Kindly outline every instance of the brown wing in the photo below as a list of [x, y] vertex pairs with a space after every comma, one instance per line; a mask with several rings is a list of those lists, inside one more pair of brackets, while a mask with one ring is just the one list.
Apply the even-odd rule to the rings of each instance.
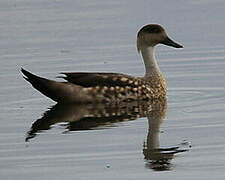
[[60, 73], [63, 74], [67, 77], [62, 77], [66, 80], [71, 83], [73, 83], [84, 87], [103, 86], [132, 86], [132, 83], [130, 83], [134, 78], [134, 77], [122, 74], [114, 73], [90, 73], [80, 72], [77, 72], [73, 73]]

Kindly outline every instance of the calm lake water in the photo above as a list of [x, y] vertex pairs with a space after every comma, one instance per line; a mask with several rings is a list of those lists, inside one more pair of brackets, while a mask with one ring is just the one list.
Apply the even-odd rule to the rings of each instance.
[[[0, 117], [1, 121], [0, 132], [0, 177], [5, 180], [44, 179], [114, 180], [149, 179], [225, 179], [225, 174], [225, 32], [225, 4], [223, 0], [149, 1], [139, 0], [111, 1], [95, 0], [91, 1], [67, 0], [29, 0], [11, 1], [3, 0], [0, 4], [0, 106]], [[22, 67], [42, 76], [54, 79], [61, 71], [95, 71], [120, 72], [139, 76], [143, 74], [143, 63], [136, 51], [135, 43], [137, 30], [144, 25], [150, 23], [158, 23], [163, 25], [167, 30], [170, 37], [184, 45], [185, 49], [175, 49], [163, 46], [157, 47], [157, 56], [160, 67], [167, 79], [168, 85], [168, 100], [161, 102], [152, 102], [148, 104], [131, 104], [118, 107], [86, 106], [60, 106], [40, 94], [24, 81], [20, 72]]]

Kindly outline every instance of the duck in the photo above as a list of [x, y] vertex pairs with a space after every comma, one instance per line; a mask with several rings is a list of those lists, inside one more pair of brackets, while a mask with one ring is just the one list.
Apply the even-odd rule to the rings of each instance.
[[145, 73], [143, 77], [136, 77], [120, 73], [96, 72], [64, 72], [60, 73], [65, 81], [61, 81], [61, 82], [44, 78], [36, 75], [22, 68], [21, 69], [24, 79], [28, 81], [34, 88], [47, 97], [58, 103], [117, 103], [130, 101], [151, 100], [165, 98], [167, 90], [166, 81], [160, 69], [155, 56], [155, 47], [159, 44], [170, 46], [176, 48], [183, 48], [183, 46], [169, 38], [164, 28], [158, 24], [149, 24], [144, 26], [138, 31], [136, 44], [138, 53], [141, 53], [145, 67]]

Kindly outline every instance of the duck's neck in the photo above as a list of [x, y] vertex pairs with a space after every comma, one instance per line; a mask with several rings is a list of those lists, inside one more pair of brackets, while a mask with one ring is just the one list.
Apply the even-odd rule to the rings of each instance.
[[159, 67], [155, 58], [155, 52], [154, 54], [155, 50], [154, 47], [144, 46], [140, 48], [141, 53], [144, 61], [146, 73], [145, 71], [145, 77], [147, 78], [153, 76], [157, 76], [161, 74], [160, 71]]

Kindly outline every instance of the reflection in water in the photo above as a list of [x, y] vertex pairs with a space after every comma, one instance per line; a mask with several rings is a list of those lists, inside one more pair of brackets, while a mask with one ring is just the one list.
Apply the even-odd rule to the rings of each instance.
[[150, 168], [157, 171], [169, 170], [171, 169], [171, 165], [170, 161], [174, 158], [174, 154], [181, 152], [187, 151], [187, 149], [182, 149], [181, 150], [179, 146], [170, 147], [166, 148], [160, 148], [160, 138], [159, 140], [160, 132], [160, 125], [162, 124], [163, 120], [165, 117], [167, 108], [167, 104], [165, 100], [164, 102], [160, 102], [153, 105], [154, 108], [147, 112], [146, 117], [147, 115], [149, 128], [148, 131], [147, 140], [148, 141], [144, 142], [143, 148], [143, 152], [146, 162], [146, 167]]
[[41, 131], [50, 129], [52, 125], [59, 123], [66, 123], [66, 130], [71, 131], [90, 130], [115, 126], [119, 122], [134, 120], [141, 117], [148, 117], [149, 128], [148, 132], [147, 139], [143, 146], [143, 151], [144, 157], [146, 161], [146, 167], [156, 170], [168, 170], [172, 167], [170, 161], [174, 158], [174, 154], [181, 152], [188, 151], [185, 149], [180, 149], [180, 146], [165, 148], [160, 148], [159, 136], [160, 134], [160, 126], [165, 116], [167, 108], [167, 103], [165, 98], [160, 100], [148, 101], [139, 101], [127, 103], [113, 104], [108, 105], [106, 104], [57, 104], [43, 114], [42, 118], [39, 119], [34, 122], [30, 130], [27, 134], [26, 141], [28, 141], [33, 138], [38, 134], [36, 133], [41, 133]]

